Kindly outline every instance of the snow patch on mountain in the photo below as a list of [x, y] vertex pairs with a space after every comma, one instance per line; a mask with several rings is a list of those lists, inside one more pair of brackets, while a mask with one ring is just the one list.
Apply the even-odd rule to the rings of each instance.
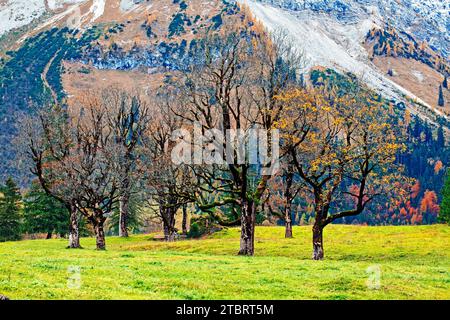
[[257, 0], [258, 2], [267, 4], [276, 7], [298, 12], [307, 11], [318, 13], [324, 13], [337, 19], [342, 22], [350, 22], [358, 21], [376, 13], [384, 22], [394, 26], [397, 30], [411, 33], [417, 40], [426, 41], [434, 48], [440, 51], [446, 58], [450, 53], [450, 0], [379, 0], [375, 1], [371, 0]]
[[[75, 5], [88, 1], [86, 0], [6, 0], [4, 3], [0, 4], [0, 36], [7, 32], [11, 31], [11, 30], [25, 26], [29, 24], [35, 19], [42, 17], [46, 13], [59, 10], [63, 8], [67, 5]], [[99, 13], [102, 6], [99, 4], [97, 11]], [[99, 1], [103, 3], [103, 9], [105, 0]]]
[[121, 0], [120, 4], [120, 8], [122, 12], [127, 12], [137, 8], [137, 6], [143, 2], [143, 0]]
[[30, 23], [35, 19], [41, 17], [45, 13], [46, 9], [44, 0], [7, 0], [5, 4], [0, 4], [0, 36], [9, 31], [15, 28], [21, 27]]
[[103, 15], [105, 8], [105, 4], [106, 0], [93, 0], [93, 3], [89, 11], [89, 13], [92, 13], [93, 15], [91, 22], [93, 22]]
[[85, 0], [47, 0], [47, 3], [50, 10], [55, 10], [63, 8], [65, 5], [70, 4], [75, 4], [87, 1]]
[[67, 10], [53, 17], [47, 21], [42, 26], [46, 27], [55, 23], [62, 20], [66, 20], [66, 25], [71, 29], [82, 29], [83, 26], [87, 25], [91, 25], [99, 18], [103, 15], [105, 10], [106, 0], [93, 0], [91, 5], [89, 9], [85, 14], [81, 14], [80, 8], [80, 3], [85, 1], [77, 1], [81, 2], [77, 5], [70, 6]]
[[[81, 24], [80, 20], [81, 14], [80, 7], [80, 3], [78, 4], [74, 4], [70, 6], [65, 10], [61, 12], [54, 15], [41, 24], [36, 27], [32, 32], [39, 32], [57, 24], [62, 21], [66, 21], [66, 26], [73, 28], [78, 28]], [[29, 34], [26, 34], [18, 40], [18, 43], [21, 43], [28, 38]]]

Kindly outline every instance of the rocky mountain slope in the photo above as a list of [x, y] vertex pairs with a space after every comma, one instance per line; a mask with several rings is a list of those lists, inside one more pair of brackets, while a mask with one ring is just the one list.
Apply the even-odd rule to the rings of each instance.
[[17, 134], [16, 124], [21, 114], [30, 112], [30, 108], [53, 100], [70, 99], [86, 90], [103, 88], [112, 84], [132, 89], [138, 87], [145, 92], [156, 89], [169, 71], [181, 68], [191, 59], [195, 59], [195, 43], [206, 30], [219, 29], [224, 21], [241, 21], [241, 10], [246, 9], [269, 30], [281, 29], [291, 37], [294, 45], [303, 51], [307, 61], [304, 71], [318, 67], [327, 67], [342, 73], [351, 72], [394, 103], [407, 107], [411, 112], [429, 123], [449, 129], [450, 90], [444, 89], [445, 106], [438, 106], [438, 89], [444, 78], [450, 71], [448, 56], [450, 49], [450, 0], [258, 0], [0, 0], [0, 123], [3, 129], [0, 133], [0, 167], [0, 177], [13, 174], [8, 163], [15, 160], [11, 138]]
[[[355, 74], [370, 86], [388, 98], [406, 103], [412, 112], [431, 122], [437, 122], [439, 118], [446, 118], [450, 109], [438, 107], [438, 88], [448, 71], [448, 59], [446, 59], [450, 42], [449, 1], [392, 1], [388, 0], [376, 1], [352, 0], [344, 1], [334, 0], [330, 1], [316, 0], [250, 0], [246, 2], [255, 16], [262, 21], [269, 30], [283, 30], [290, 35], [296, 46], [300, 48], [307, 58], [307, 67], [324, 66], [338, 70]], [[427, 50], [447, 67], [437, 71], [419, 59], [420, 54], [401, 61], [400, 68], [394, 63], [399, 71], [387, 72], [384, 67], [388, 64], [389, 54], [382, 54], [375, 59], [368, 34], [373, 30], [384, 30], [388, 28], [400, 35], [397, 40], [408, 38], [418, 48], [421, 43], [427, 43]], [[423, 94], [415, 84], [424, 78], [432, 78], [432, 91], [435, 95]], [[396, 77], [401, 73], [410, 80], [406, 82]], [[396, 56], [394, 61], [398, 61], [400, 57]], [[419, 60], [419, 68], [415, 63]]]
[[388, 23], [399, 30], [407, 32], [415, 37], [418, 41], [428, 41], [432, 47], [438, 50], [447, 58], [450, 51], [450, 36], [449, 32], [450, 24], [450, 0], [444, 0], [335, 0], [257, 0], [256, 2], [267, 4], [273, 7], [282, 8], [294, 12], [312, 12], [329, 16], [343, 23], [357, 23], [363, 20], [370, 19], [375, 23]]

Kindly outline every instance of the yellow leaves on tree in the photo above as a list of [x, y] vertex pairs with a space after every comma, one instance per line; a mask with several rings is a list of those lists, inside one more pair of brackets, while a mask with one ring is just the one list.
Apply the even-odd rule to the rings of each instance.
[[426, 41], [421, 41], [423, 42], [420, 42], [419, 46], [419, 50], [423, 51], [427, 51], [426, 50], [428, 47], [428, 45]]
[[244, 22], [243, 24], [247, 27], [248, 27], [257, 34], [261, 34], [265, 33], [265, 27], [262, 22], [257, 19], [254, 15], [249, 7], [246, 3], [243, 4], [237, 3], [238, 6], [240, 11], [243, 16]]
[[405, 111], [404, 122], [404, 124], [406, 128], [409, 127], [409, 126], [411, 122], [411, 114], [409, 110], [407, 108]]

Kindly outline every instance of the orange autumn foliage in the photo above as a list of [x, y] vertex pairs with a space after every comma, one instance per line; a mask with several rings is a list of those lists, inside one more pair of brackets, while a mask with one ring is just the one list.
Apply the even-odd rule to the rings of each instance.
[[400, 210], [400, 215], [405, 217], [406, 215], [407, 217], [407, 211], [403, 206]]
[[439, 174], [439, 172], [443, 169], [443, 165], [442, 161], [438, 160], [439, 161], [436, 161], [434, 169], [435, 174]]
[[421, 224], [423, 219], [422, 215], [416, 214], [414, 214], [411, 219], [411, 224], [415, 225], [416, 224]]
[[420, 192], [421, 187], [420, 185], [420, 181], [419, 183], [418, 179], [411, 189], [411, 198], [414, 199], [417, 197]]
[[422, 213], [426, 213], [426, 212], [434, 214], [438, 214], [440, 209], [438, 204], [437, 203], [437, 196], [435, 192], [427, 190], [424, 195], [423, 199], [422, 199], [420, 208]]

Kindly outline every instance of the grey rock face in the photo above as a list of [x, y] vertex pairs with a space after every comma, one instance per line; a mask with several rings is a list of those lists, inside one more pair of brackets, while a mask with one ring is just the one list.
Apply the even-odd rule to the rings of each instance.
[[325, 13], [341, 21], [350, 23], [358, 21], [367, 17], [372, 14], [378, 14], [383, 21], [395, 27], [398, 31], [407, 33], [412, 35], [418, 40], [422, 41], [426, 40], [430, 46], [441, 53], [444, 57], [448, 58], [450, 51], [450, 0], [342, 0], [253, 0], [258, 2], [293, 11], [311, 11]]

